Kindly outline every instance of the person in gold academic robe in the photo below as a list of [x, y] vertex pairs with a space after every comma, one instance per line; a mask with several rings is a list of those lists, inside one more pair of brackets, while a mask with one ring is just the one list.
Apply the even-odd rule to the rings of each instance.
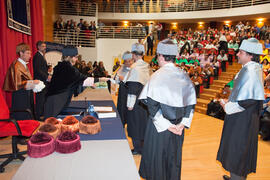
[[[27, 44], [23, 43], [16, 45], [16, 53], [18, 54], [19, 58], [13, 61], [8, 70], [6, 74], [5, 81], [4, 80], [3, 90], [5, 91], [12, 92], [12, 107], [11, 105], [12, 110], [20, 110], [29, 109], [33, 113], [34, 108], [33, 93], [32, 89], [33, 91], [34, 89], [37, 93], [36, 89], [41, 81], [37, 80], [33, 80], [32, 76], [27, 66], [29, 62], [31, 57], [31, 53], [30, 48]], [[22, 120], [23, 119], [32, 119], [31, 115], [27, 113], [23, 112], [18, 112], [13, 114], [13, 118]]]

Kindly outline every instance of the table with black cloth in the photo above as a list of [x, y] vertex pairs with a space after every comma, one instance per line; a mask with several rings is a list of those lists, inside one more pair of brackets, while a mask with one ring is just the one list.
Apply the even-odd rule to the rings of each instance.
[[[116, 118], [104, 118], [100, 120], [102, 131], [95, 135], [88, 135], [80, 134], [82, 149], [76, 152], [69, 154], [62, 154], [55, 152], [48, 156], [41, 158], [33, 158], [27, 157], [13, 177], [12, 180], [63, 180], [106, 180], [110, 179], [125, 180], [139, 180], [140, 178], [124, 132], [120, 118], [118, 112]], [[89, 102], [95, 106], [112, 106], [115, 111], [117, 111], [115, 106], [107, 89], [87, 89], [77, 97], [73, 98], [70, 106], [75, 107], [80, 107], [84, 108], [87, 103]], [[77, 117], [79, 120], [83, 117]]]

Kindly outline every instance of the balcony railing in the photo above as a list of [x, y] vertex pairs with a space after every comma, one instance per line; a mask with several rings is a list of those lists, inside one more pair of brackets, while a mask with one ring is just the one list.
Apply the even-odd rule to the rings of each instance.
[[111, 0], [110, 2], [98, 0], [98, 11], [100, 12], [129, 13], [152, 13], [175, 12], [198, 11], [207, 10], [224, 9], [228, 8], [232, 8], [250, 6], [262, 4], [270, 3], [270, 0], [152, 0], [148, 0], [141, 2], [138, 0], [136, 2], [127, 0], [123, 1], [117, 1]]
[[71, 15], [84, 16], [88, 16], [95, 17], [96, 15], [97, 8], [97, 4], [93, 3], [90, 2], [86, 0], [87, 1], [83, 1], [67, 0], [59, 0], [58, 2], [59, 10], [59, 14]]
[[138, 27], [130, 26], [132, 27], [114, 26], [102, 26], [98, 28], [97, 34], [97, 38], [104, 38], [121, 39], [141, 39], [145, 38], [146, 34], [146, 31], [144, 27]]
[[95, 47], [96, 45], [96, 38], [100, 38], [119, 39], [144, 39], [146, 36], [146, 32], [144, 27], [133, 27], [113, 26], [102, 26], [97, 29], [97, 31], [84, 30], [74, 29], [69, 30], [65, 29], [58, 30], [54, 30], [54, 42], [60, 43], [66, 45], [73, 45], [79, 47], [79, 46], [84, 47]]
[[96, 9], [98, 4], [98, 12], [128, 13], [155, 13], [176, 12], [199, 11], [208, 10], [223, 9], [240, 7], [251, 6], [270, 3], [270, 0], [144, 0], [141, 2], [138, 0], [136, 2], [133, 0], [124, 0], [120, 1], [116, 0], [96, 0], [97, 4], [90, 2], [86, 0], [82, 1], [68, 0], [59, 0], [59, 14], [75, 15], [86, 16], [96, 16]]
[[78, 30], [72, 30], [62, 29], [60, 30], [54, 30], [54, 42], [60, 43], [66, 45], [73, 45], [79, 47], [79, 46], [84, 47], [95, 47], [96, 45], [96, 33], [95, 31], [85, 30], [82, 31]]

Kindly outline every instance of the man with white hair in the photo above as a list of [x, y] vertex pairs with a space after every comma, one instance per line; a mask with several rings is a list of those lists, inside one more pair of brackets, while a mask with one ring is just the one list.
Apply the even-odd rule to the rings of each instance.
[[172, 40], [167, 39], [160, 42], [157, 47], [158, 63], [161, 68], [155, 72], [145, 86], [139, 98], [144, 101], [148, 108], [149, 112], [149, 117], [147, 127], [145, 134], [144, 144], [139, 172], [140, 176], [148, 180], [180, 180], [181, 172], [182, 147], [184, 139], [184, 128], [189, 128], [193, 117], [194, 109], [196, 102], [196, 94], [193, 84], [188, 75], [174, 65], [174, 62], [178, 53], [177, 46]]
[[134, 61], [132, 65], [129, 73], [126, 80], [127, 90], [127, 109], [128, 107], [127, 116], [127, 126], [128, 136], [132, 138], [133, 145], [134, 149], [132, 151], [133, 155], [141, 154], [143, 143], [145, 132], [146, 125], [148, 117], [147, 110], [146, 106], [139, 102], [138, 98], [144, 86], [148, 80], [150, 76], [150, 71], [148, 63], [144, 62], [142, 58], [145, 52], [143, 44], [136, 43], [132, 45], [132, 57]]
[[258, 140], [259, 122], [259, 118], [264, 98], [264, 92], [262, 72], [259, 62], [259, 56], [264, 53], [262, 51], [262, 46], [256, 38], [251, 38], [247, 40], [243, 40], [238, 53], [238, 63], [242, 64], [242, 68], [235, 77], [234, 82], [234, 86], [228, 101], [222, 99], [220, 104], [222, 105], [226, 113], [220, 145], [217, 156], [217, 160], [221, 162], [224, 169], [230, 172], [231, 177], [225, 175], [222, 177], [226, 180], [245, 180], [248, 174], [257, 172], [256, 171]]

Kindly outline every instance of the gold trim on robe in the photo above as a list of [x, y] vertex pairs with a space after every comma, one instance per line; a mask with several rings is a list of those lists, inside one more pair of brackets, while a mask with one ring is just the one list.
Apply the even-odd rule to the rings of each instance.
[[6, 74], [5, 81], [4, 80], [3, 90], [5, 91], [9, 91], [11, 92], [16, 91], [20, 89], [25, 88], [26, 85], [28, 80], [33, 80], [32, 76], [29, 71], [29, 70], [25, 68], [25, 67], [22, 63], [17, 60], [16, 60], [14, 61], [13, 61], [8, 70]]

